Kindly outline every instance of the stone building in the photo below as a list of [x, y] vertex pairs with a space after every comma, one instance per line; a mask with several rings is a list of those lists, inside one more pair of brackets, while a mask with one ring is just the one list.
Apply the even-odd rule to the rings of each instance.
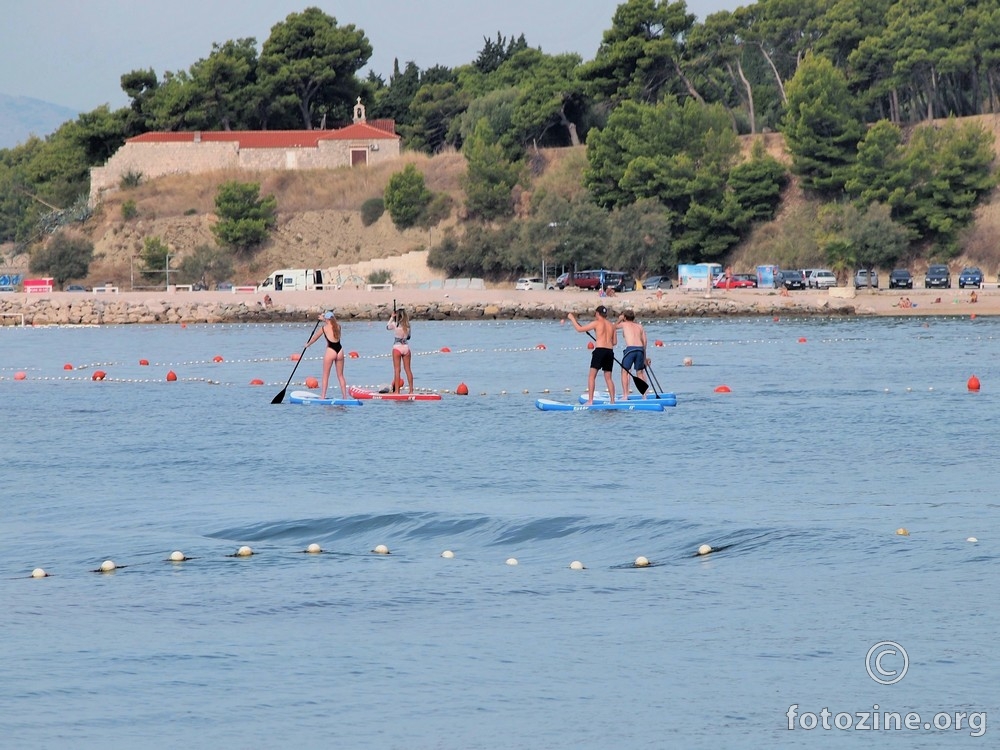
[[336, 130], [172, 132], [149, 132], [130, 139], [102, 166], [91, 169], [90, 206], [96, 206], [107, 193], [116, 190], [125, 176], [133, 175], [148, 179], [169, 175], [223, 171], [302, 170], [365, 166], [395, 159], [400, 156], [400, 138], [395, 132], [395, 123], [391, 120], [366, 121], [365, 108], [359, 99], [354, 108], [352, 124]]

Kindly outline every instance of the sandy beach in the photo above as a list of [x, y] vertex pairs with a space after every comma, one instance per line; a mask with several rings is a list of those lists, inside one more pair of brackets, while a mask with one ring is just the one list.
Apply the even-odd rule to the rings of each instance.
[[[57, 292], [42, 294], [10, 293], [0, 295], [0, 323], [5, 325], [66, 323], [98, 324], [309, 320], [324, 309], [335, 309], [342, 320], [384, 318], [394, 305], [407, 307], [415, 319], [435, 320], [506, 319], [561, 319], [568, 311], [588, 316], [598, 304], [605, 304], [613, 315], [629, 307], [644, 319], [681, 317], [809, 315], [852, 316], [987, 316], [1000, 314], [1000, 288], [976, 290], [977, 302], [971, 302], [972, 290], [874, 290], [845, 288], [788, 292], [787, 296], [774, 289], [713, 290], [709, 293], [674, 289], [659, 292], [640, 290], [602, 298], [597, 292], [575, 290], [516, 291], [512, 288], [458, 289], [431, 289], [397, 286], [392, 289], [343, 288], [318, 291], [255, 292], [183, 291], [141, 291], [110, 293], [77, 293]], [[899, 307], [903, 296], [911, 300], [912, 308]]]

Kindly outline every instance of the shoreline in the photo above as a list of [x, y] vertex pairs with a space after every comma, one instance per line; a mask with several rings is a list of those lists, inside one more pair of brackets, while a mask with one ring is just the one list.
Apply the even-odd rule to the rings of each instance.
[[[94, 324], [101, 325], [176, 323], [281, 322], [314, 320], [321, 311], [333, 308], [341, 321], [386, 319], [394, 306], [406, 306], [415, 320], [562, 319], [569, 311], [587, 317], [600, 304], [606, 305], [613, 315], [630, 308], [643, 320], [695, 317], [801, 316], [862, 317], [1000, 316], [1000, 288], [975, 290], [979, 301], [970, 302], [972, 290], [858, 290], [842, 287], [826, 290], [794, 291], [785, 296], [772, 289], [746, 289], [699, 291], [671, 289], [660, 292], [643, 290], [602, 297], [596, 292], [575, 290], [516, 291], [512, 289], [426, 289], [397, 287], [391, 290], [340, 289], [270, 293], [272, 304], [265, 308], [265, 293], [201, 291], [95, 293], [91, 292], [0, 293], [0, 325]], [[905, 309], [897, 306], [901, 297], [907, 296], [915, 306]]]

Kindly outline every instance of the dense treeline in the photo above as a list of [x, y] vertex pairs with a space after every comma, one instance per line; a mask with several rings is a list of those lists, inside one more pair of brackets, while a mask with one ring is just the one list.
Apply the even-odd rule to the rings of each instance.
[[[993, 187], [991, 138], [975, 127], [930, 127], [931, 119], [996, 112], [1000, 102], [1000, 0], [763, 0], [697, 21], [682, 1], [628, 0], [616, 8], [593, 61], [571, 54], [550, 55], [529, 46], [526, 36], [486, 38], [476, 60], [458, 67], [397, 65], [387, 81], [373, 74], [359, 78], [373, 51], [363, 30], [310, 7], [277, 23], [259, 48], [255, 38], [221, 42], [183, 72], [129, 71], [120, 80], [131, 104], [116, 111], [102, 106], [63, 125], [55, 134], [0, 152], [0, 240], [32, 245], [58, 224], [83, 217], [89, 167], [103, 163], [128, 138], [150, 130], [193, 130], [323, 128], [345, 125], [357, 96], [367, 102], [369, 118], [394, 118], [407, 148], [433, 153], [460, 148], [468, 158], [466, 232], [434, 248], [434, 261], [455, 272], [500, 276], [540, 265], [615, 265], [636, 273], [666, 269], [679, 262], [724, 258], [758, 222], [772, 219], [788, 176], [781, 164], [757, 148], [746, 158], [736, 137], [778, 130], [785, 135], [793, 171], [810, 194], [832, 206], [814, 239], [836, 265], [893, 262], [859, 238], [859, 222], [870, 221], [907, 239], [890, 253], [919, 252], [943, 258], [957, 253], [958, 236], [982, 195]], [[584, 190], [558, 194], [532, 190], [537, 148], [588, 144]], [[525, 189], [532, 197], [528, 207], [520, 199]]]

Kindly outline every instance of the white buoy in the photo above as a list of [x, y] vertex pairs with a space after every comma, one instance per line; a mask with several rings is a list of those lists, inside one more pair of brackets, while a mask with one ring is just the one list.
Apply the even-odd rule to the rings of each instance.
[[254, 554], [252, 548], [249, 546], [244, 545], [239, 548], [236, 553], [236, 556], [245, 557], [251, 556]]
[[582, 570], [586, 568], [581, 561], [575, 560], [570, 563], [570, 569], [575, 570]]
[[979, 540], [975, 537], [968, 537], [966, 541], [970, 543], [977, 543], [978, 541]]
[[703, 544], [699, 546], [697, 553], [700, 556], [707, 555], [711, 553], [713, 549], [709, 544]]
[[184, 561], [187, 559], [183, 552], [178, 550], [174, 550], [169, 556], [169, 560], [173, 562], [179, 562]]
[[514, 566], [518, 565], [518, 560], [515, 558], [511, 557], [506, 560], [506, 564], [510, 566]]
[[444, 550], [441, 554], [441, 558], [451, 559], [455, 556], [453, 551], [449, 550]]
[[49, 576], [44, 569], [40, 568], [36, 568], [32, 571], [31, 576], [33, 578], [41, 578]]
[[634, 565], [636, 567], [646, 567], [650, 565], [650, 561], [645, 556], [640, 556], [635, 559]]
[[387, 546], [383, 544], [378, 544], [372, 551], [373, 553], [381, 555], [386, 555], [391, 554]]
[[311, 554], [317, 554], [322, 552], [322, 549], [320, 545], [316, 543], [312, 543], [308, 545], [305, 551]]
[[117, 566], [112, 560], [105, 560], [100, 566], [100, 572], [110, 572], [115, 570]]

